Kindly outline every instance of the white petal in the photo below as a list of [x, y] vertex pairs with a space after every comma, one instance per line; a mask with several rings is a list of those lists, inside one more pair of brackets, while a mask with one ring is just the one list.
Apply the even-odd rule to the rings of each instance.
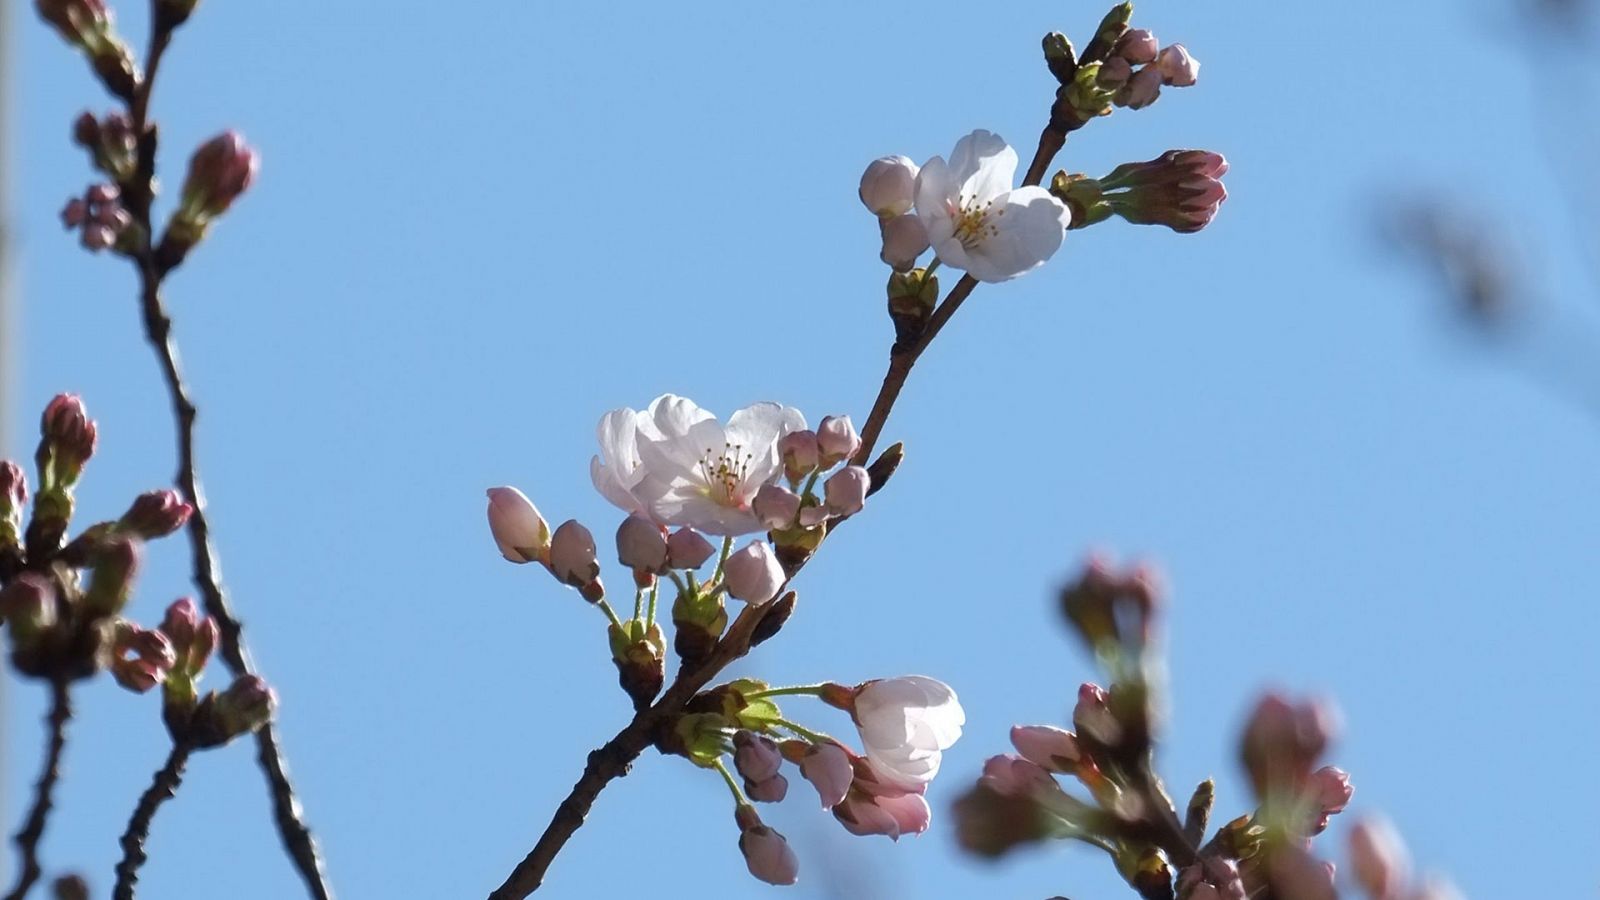
[[967, 271], [981, 282], [1000, 282], [1009, 280], [1034, 269], [1050, 258], [1061, 245], [1070, 221], [1070, 214], [1066, 207], [1041, 187], [1021, 187], [995, 201], [996, 208], [986, 220], [994, 225], [996, 232], [970, 248]]
[[1001, 191], [1010, 189], [1017, 163], [1016, 154], [1002, 138], [986, 130], [978, 129], [961, 138], [955, 146], [948, 163], [950, 171], [957, 184], [964, 184], [986, 167], [1009, 152], [1010, 158], [1010, 171], [1005, 174], [1005, 184]]
[[953, 236], [955, 232], [955, 202], [960, 182], [955, 178], [942, 158], [936, 156], [929, 160], [920, 171], [917, 181], [916, 212], [926, 228], [931, 243], [936, 247]]

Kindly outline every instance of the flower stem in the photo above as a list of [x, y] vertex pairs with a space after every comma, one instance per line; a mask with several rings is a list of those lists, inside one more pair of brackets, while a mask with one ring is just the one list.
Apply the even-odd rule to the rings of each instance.
[[648, 605], [647, 624], [654, 624], [656, 620], [657, 604], [660, 584], [659, 586], [659, 579], [652, 587], [650, 592]]
[[642, 618], [642, 609], [644, 592], [642, 588], [636, 588], [635, 599], [633, 614], [633, 619], [638, 620]]
[[613, 609], [607, 600], [602, 597], [595, 603], [608, 618], [611, 624], [621, 628], [622, 622]]
[[721, 775], [733, 795], [737, 806], [746, 806], [750, 804], [742, 789], [729, 770], [723, 757], [718, 757], [714, 762], [714, 767]]
[[723, 573], [726, 561], [731, 554], [733, 542], [733, 537], [730, 535], [724, 537], [716, 569], [713, 576], [713, 580], [720, 579]]
[[772, 721], [776, 724], [787, 729], [815, 744], [836, 743], [841, 743], [825, 733], [810, 729], [786, 719], [779, 718]]
[[933, 274], [942, 264], [942, 260], [936, 256], [930, 262], [924, 269], [924, 276]]
[[775, 688], [770, 688], [760, 691], [748, 693], [744, 695], [747, 699], [756, 699], [779, 696], [793, 696], [798, 695], [821, 696], [826, 687], [823, 683], [809, 685], [803, 685]]

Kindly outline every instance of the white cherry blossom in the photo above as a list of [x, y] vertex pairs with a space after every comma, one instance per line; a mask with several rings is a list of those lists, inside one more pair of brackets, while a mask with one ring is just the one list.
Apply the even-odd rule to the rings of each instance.
[[953, 745], [960, 736], [965, 720], [964, 712], [953, 690], [942, 682], [925, 676], [905, 676], [867, 682], [856, 689], [852, 711], [866, 756], [883, 779], [896, 788], [911, 791], [920, 789], [932, 780], [939, 770], [943, 751]]
[[916, 211], [925, 226], [933, 248], [942, 262], [985, 282], [1003, 282], [1027, 273], [1049, 259], [1059, 249], [1071, 220], [1067, 207], [1039, 186], [1012, 187], [1018, 163], [1017, 152], [998, 136], [980, 129], [959, 140], [949, 160], [935, 156], [918, 173]]

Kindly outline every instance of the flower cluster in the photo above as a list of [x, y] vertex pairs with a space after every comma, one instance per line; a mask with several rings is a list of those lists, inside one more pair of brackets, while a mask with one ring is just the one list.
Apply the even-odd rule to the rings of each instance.
[[[781, 771], [787, 761], [814, 787], [820, 802], [850, 834], [898, 837], [925, 832], [932, 816], [924, 794], [940, 767], [943, 753], [957, 741], [966, 718], [954, 692], [946, 685], [925, 675], [873, 680], [853, 687], [834, 683], [776, 688], [754, 679], [742, 679], [701, 692], [661, 747], [722, 774], [734, 798], [742, 851], [753, 876], [776, 885], [794, 883], [799, 867], [783, 836], [761, 822], [752, 802], [779, 802], [787, 796], [788, 781]], [[811, 695], [850, 714], [863, 749], [859, 752], [840, 740], [786, 718], [775, 699], [794, 695]]]
[[93, 253], [116, 246], [121, 236], [132, 224], [132, 218], [120, 202], [120, 190], [115, 184], [91, 185], [83, 195], [71, 198], [61, 212], [61, 221], [67, 230], [80, 232], [82, 245]]
[[[11, 460], [0, 461], [0, 619], [8, 628], [12, 663], [26, 676], [65, 683], [80, 680], [107, 668], [120, 685], [139, 694], [163, 685], [165, 721], [176, 737], [197, 747], [214, 746], [259, 727], [270, 715], [273, 702], [271, 688], [254, 676], [239, 679], [225, 691], [198, 697], [195, 684], [218, 639], [217, 623], [200, 615], [192, 599], [172, 604], [159, 628], [146, 629], [122, 615], [131, 600], [145, 542], [172, 535], [187, 523], [194, 509], [173, 490], [154, 490], [138, 496], [119, 519], [91, 525], [69, 541], [67, 537], [76, 503], [74, 490], [97, 446], [98, 429], [78, 397], [64, 393], [51, 401], [41, 419], [41, 439], [35, 458], [38, 483], [26, 529], [22, 526], [30, 499], [24, 469]], [[86, 583], [76, 573], [87, 571]]]
[[[737, 411], [724, 423], [686, 398], [664, 394], [643, 410], [617, 409], [603, 416], [597, 433], [600, 451], [591, 461], [591, 479], [598, 492], [626, 514], [614, 537], [618, 562], [628, 570], [635, 596], [632, 616], [623, 620], [608, 602], [593, 533], [574, 519], [552, 529], [528, 497], [512, 486], [489, 489], [488, 522], [501, 556], [515, 564], [537, 563], [607, 615], [610, 652], [622, 685], [641, 714], [650, 709], [665, 684], [666, 633], [656, 616], [663, 579], [677, 590], [671, 606], [672, 642], [682, 673], [698, 671], [731, 639], [727, 597], [742, 602], [756, 617], [744, 649], [772, 638], [795, 609], [797, 595], [784, 587], [836, 523], [862, 511], [873, 478], [854, 460], [862, 442], [848, 416], [828, 416], [812, 430], [799, 410], [764, 402]], [[783, 763], [793, 763], [844, 827], [856, 834], [920, 834], [931, 819], [924, 793], [961, 729], [965, 716], [951, 688], [924, 675], [869, 681], [854, 687], [831, 683], [779, 688], [747, 678], [698, 691], [657, 729], [656, 747], [721, 773], [735, 799], [740, 847], [753, 874], [773, 884], [793, 883], [798, 863], [783, 837], [762, 822], [752, 802], [778, 802], [789, 793]], [[785, 717], [776, 698], [808, 694], [849, 713], [859, 732], [861, 750]], [[736, 536], [763, 533], [735, 549]]]
[[883, 241], [881, 259], [900, 272], [910, 271], [930, 245], [942, 264], [964, 271], [982, 282], [1005, 282], [1028, 272], [1045, 263], [1060, 247], [1071, 219], [1066, 207], [1037, 185], [1013, 187], [1019, 160], [1017, 152], [997, 135], [980, 129], [958, 140], [949, 160], [936, 155], [920, 167], [904, 156], [883, 157], [869, 165], [861, 180], [859, 194], [865, 206], [879, 217]]

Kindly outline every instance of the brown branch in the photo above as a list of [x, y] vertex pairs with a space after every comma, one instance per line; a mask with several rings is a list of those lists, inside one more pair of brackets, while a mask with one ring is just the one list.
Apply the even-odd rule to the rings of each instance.
[[50, 737], [43, 767], [36, 786], [35, 801], [23, 827], [14, 838], [21, 864], [17, 883], [3, 900], [22, 900], [41, 876], [42, 870], [38, 860], [38, 845], [44, 833], [52, 802], [53, 791], [60, 775], [60, 766], [66, 740], [66, 727], [72, 716], [69, 687], [64, 679], [51, 679], [51, 704], [46, 720]]
[[113, 892], [113, 900], [134, 900], [139, 869], [148, 858], [144, 848], [154, 815], [163, 802], [173, 797], [181, 784], [184, 768], [191, 752], [188, 743], [175, 743], [163, 767], [155, 773], [152, 783], [141, 796], [120, 840], [124, 855], [115, 868], [116, 880]]
[[[613, 780], [626, 774], [634, 761], [651, 745], [657, 726], [679, 714], [687, 702], [727, 665], [749, 653], [751, 637], [766, 608], [747, 607], [736, 619], [709, 659], [692, 671], [680, 671], [672, 686], [650, 707], [640, 712], [606, 744], [590, 753], [584, 770], [532, 849], [501, 886], [489, 895], [489, 900], [522, 900], [539, 888], [552, 861], [581, 825], [601, 791]], [[861, 432], [862, 444], [851, 463], [864, 466], [915, 363], [957, 311], [979, 282], [968, 274], [961, 279], [932, 314], [916, 344], [902, 350], [891, 349], [889, 369]], [[1047, 127], [1024, 185], [1037, 185], [1066, 138], [1053, 142], [1053, 131]], [[804, 563], [786, 573], [791, 580]]]
[[[179, 456], [176, 484], [194, 510], [187, 524], [191, 545], [192, 575], [208, 615], [217, 621], [221, 635], [221, 656], [236, 677], [255, 673], [242, 634], [242, 625], [233, 612], [222, 584], [194, 452], [196, 408], [183, 378], [171, 321], [161, 297], [161, 284], [171, 265], [156, 258], [151, 205], [155, 190], [156, 131], [149, 119], [150, 101], [160, 63], [175, 28], [158, 0], [152, 3], [152, 30], [146, 73], [136, 87], [129, 111], [138, 142], [136, 174], [124, 187], [125, 204], [144, 238], [133, 258], [140, 281], [140, 299], [144, 335], [159, 361], [172, 408]], [[332, 894], [316, 844], [306, 824], [271, 722], [256, 732], [257, 760], [269, 787], [276, 826], [285, 850], [314, 900], [331, 900]]]

